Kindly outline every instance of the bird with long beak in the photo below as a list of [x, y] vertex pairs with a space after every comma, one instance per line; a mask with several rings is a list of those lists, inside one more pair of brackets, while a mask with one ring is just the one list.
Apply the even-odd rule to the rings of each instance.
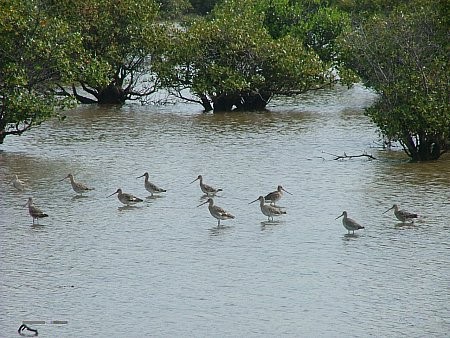
[[257, 199], [249, 203], [249, 204], [253, 203], [257, 201], [260, 201], [260, 207], [261, 211], [264, 215], [268, 217], [268, 221], [273, 221], [273, 217], [276, 216], [280, 216], [287, 213], [279, 207], [273, 206], [274, 205], [265, 204], [265, 199], [263, 196], [259, 196]]
[[197, 206], [198, 207], [207, 203], [209, 203], [208, 208], [211, 215], [218, 220], [218, 226], [220, 226], [220, 221], [223, 220], [233, 219], [236, 217], [226, 211], [222, 208], [218, 206], [214, 205], [214, 202], [212, 198], [208, 198], [205, 202]]
[[393, 209], [394, 209], [394, 214], [399, 221], [404, 222], [409, 221], [413, 222], [415, 218], [418, 218], [418, 214], [412, 213], [405, 210], [399, 210], [399, 208], [397, 204], [395, 204], [390, 208], [388, 209], [384, 212], [382, 213], [384, 214]]
[[130, 206], [140, 202], [143, 202], [143, 200], [131, 194], [127, 193], [123, 193], [121, 188], [119, 188], [115, 192], [108, 196], [106, 197], [114, 196], [112, 195], [117, 194], [118, 196], [119, 201], [123, 204], [127, 206]]
[[200, 187], [203, 193], [207, 195], [208, 196], [213, 196], [218, 192], [222, 191], [222, 189], [218, 188], [220, 189], [213, 188], [213, 187], [203, 183], [203, 179], [202, 175], [198, 175], [198, 177], [189, 184], [191, 184], [198, 180], [200, 181]]
[[47, 217], [49, 216], [40, 209], [34, 205], [32, 197], [29, 197], [27, 203], [23, 207], [28, 206], [29, 213], [30, 215], [33, 219], [33, 226], [35, 223], [35, 218], [38, 225], [39, 223], [39, 219], [42, 218]]
[[149, 176], [148, 172], [145, 172], [144, 174], [136, 178], [136, 179], [138, 178], [145, 177], [144, 186], [147, 191], [151, 193], [151, 195], [152, 197], [154, 193], [157, 193], [166, 192], [166, 190], [159, 187], [149, 181]]
[[82, 195], [83, 193], [89, 191], [94, 190], [94, 188], [91, 188], [84, 184], [80, 182], [76, 182], [74, 179], [74, 177], [70, 172], [66, 177], [59, 181], [62, 181], [68, 178], [70, 179], [70, 182], [73, 190], [77, 193]]
[[282, 197], [283, 195], [283, 191], [291, 195], [292, 195], [291, 193], [287, 191], [280, 185], [278, 185], [277, 190], [272, 192], [268, 194], [264, 197], [266, 201], [270, 201], [270, 204], [275, 205], [275, 202], [279, 201]]
[[351, 230], [354, 235], [354, 231], [361, 229], [364, 229], [365, 227], [359, 224], [354, 220], [348, 217], [347, 212], [348, 211], [343, 211], [343, 213], [339, 216], [334, 219], [337, 219], [343, 216], [343, 218], [342, 222], [344, 227], [348, 230], [348, 233], [349, 235]]

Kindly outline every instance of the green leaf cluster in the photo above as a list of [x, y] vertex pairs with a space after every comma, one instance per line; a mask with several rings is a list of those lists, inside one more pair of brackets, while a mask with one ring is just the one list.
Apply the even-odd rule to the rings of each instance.
[[[126, 100], [146, 93], [146, 88], [137, 89], [140, 77], [149, 70], [149, 63], [152, 56], [160, 54], [167, 38], [164, 26], [158, 22], [159, 7], [154, 0], [94, 0], [90, 1], [62, 0], [44, 0], [46, 10], [55, 16], [62, 17], [70, 26], [72, 31], [82, 35], [83, 50], [77, 61], [76, 81], [100, 103], [122, 103]], [[114, 98], [113, 92], [121, 94]], [[105, 94], [110, 88], [111, 92]]]
[[[215, 8], [210, 17], [199, 19], [185, 29], [180, 29], [173, 40], [173, 44], [162, 64], [155, 68], [164, 86], [170, 88], [181, 96], [183, 90], [188, 89], [198, 98], [208, 98], [216, 110], [236, 108], [248, 109], [264, 107], [273, 95], [299, 93], [318, 88], [334, 81], [335, 77], [331, 69], [331, 63], [322, 60], [318, 54], [298, 37], [290, 34], [274, 37], [267, 28], [266, 11], [270, 9], [267, 1], [254, 0], [243, 2], [230, 0]], [[262, 98], [260, 104], [255, 104], [254, 96]], [[224, 100], [229, 103], [224, 106], [219, 103]], [[251, 98], [251, 103], [245, 104]]]
[[399, 6], [388, 15], [376, 15], [341, 40], [342, 49], [349, 67], [359, 74], [366, 85], [375, 89], [380, 95], [379, 101], [367, 111], [369, 115], [384, 135], [391, 139], [400, 141], [407, 154], [414, 160], [426, 160], [438, 158], [447, 148], [450, 129], [450, 117], [448, 88], [450, 71], [448, 60], [448, 27], [444, 22], [444, 16], [438, 1], [415, 1], [415, 6]]
[[30, 0], [17, 0], [13, 1], [1, 0], [0, 5], [0, 144], [9, 134], [21, 134], [32, 126], [40, 123], [49, 117], [57, 114], [57, 109], [66, 107], [68, 100], [55, 98], [54, 91], [56, 82], [70, 80], [74, 69], [73, 58], [81, 48], [81, 36], [77, 34], [72, 34], [68, 25], [64, 20], [43, 14], [38, 5], [38, 1]]

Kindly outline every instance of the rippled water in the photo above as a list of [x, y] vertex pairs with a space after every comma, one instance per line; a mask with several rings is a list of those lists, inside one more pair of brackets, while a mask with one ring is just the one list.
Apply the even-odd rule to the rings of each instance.
[[[51, 121], [21, 136], [7, 138], [0, 151], [0, 337], [13, 337], [22, 321], [44, 320], [46, 324], [29, 324], [45, 337], [131, 337], [228, 336], [357, 337], [366, 336], [445, 337], [450, 331], [450, 250], [448, 213], [450, 194], [450, 156], [433, 163], [410, 164], [400, 150], [386, 151], [379, 148], [377, 130], [363, 114], [363, 110], [374, 98], [370, 92], [356, 86], [352, 90], [338, 89], [305, 95], [301, 99], [271, 102], [268, 112], [214, 115], [201, 113], [199, 105], [177, 104], [160, 107], [131, 105], [116, 107], [82, 106], [68, 113], [65, 122]], [[219, 228], [205, 206], [195, 207], [203, 201], [198, 183], [188, 184], [200, 174], [204, 176], [205, 182], [224, 189], [214, 202], [237, 216]], [[271, 224], [261, 213], [257, 204], [247, 204], [260, 195], [273, 191], [279, 183], [294, 195], [285, 195], [280, 204], [286, 207], [287, 214]], [[413, 225], [400, 225], [392, 213], [381, 214], [394, 203], [422, 215]], [[132, 209], [122, 208], [116, 197], [105, 198], [119, 188], [146, 199], [141, 206]], [[134, 179], [146, 171], [150, 172], [150, 180], [169, 191], [158, 198], [148, 198], [141, 179]], [[78, 180], [96, 188], [85, 197], [76, 197], [67, 180], [60, 182], [70, 171]], [[24, 205], [29, 195], [49, 216], [34, 227]], [[334, 220], [343, 210], [367, 228], [349, 237], [340, 220]], [[9, 182], [14, 174], [27, 181], [28, 191], [20, 193]], [[336, 161], [331, 154], [341, 155], [373, 154], [377, 159], [358, 158]], [[66, 325], [49, 324], [50, 320], [66, 320]]]

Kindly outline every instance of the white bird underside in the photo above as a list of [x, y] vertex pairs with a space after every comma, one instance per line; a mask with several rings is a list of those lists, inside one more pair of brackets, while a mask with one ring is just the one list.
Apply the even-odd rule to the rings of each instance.
[[17, 175], [16, 174], [12, 182], [12, 183], [14, 187], [15, 188], [20, 191], [23, 191], [25, 188], [25, 183], [21, 180], [19, 179]]
[[277, 207], [273, 205], [265, 204], [265, 197], [261, 196], [259, 196], [259, 198], [251, 202], [250, 203], [250, 204], [255, 202], [259, 200], [260, 202], [260, 208], [262, 213], [266, 216], [267, 216], [269, 221], [272, 220], [273, 222], [273, 217], [276, 216], [280, 216], [287, 213], [279, 207]]

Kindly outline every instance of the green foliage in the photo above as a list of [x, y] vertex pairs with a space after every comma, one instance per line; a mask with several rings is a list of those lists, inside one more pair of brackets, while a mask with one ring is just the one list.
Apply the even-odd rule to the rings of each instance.
[[[150, 73], [151, 59], [160, 55], [167, 38], [164, 26], [158, 22], [158, 13], [159, 7], [154, 0], [94, 0], [90, 1], [64, 0], [45, 0], [47, 12], [56, 17], [61, 17], [69, 23], [73, 32], [79, 33], [83, 38], [83, 53], [76, 61], [78, 66], [76, 79], [83, 89], [95, 97], [95, 101], [99, 103], [123, 103], [127, 100], [145, 96], [155, 91], [155, 79], [147, 78], [148, 86], [142, 86], [141, 77]], [[91, 102], [77, 93], [78, 98], [83, 102]]]
[[294, 36], [302, 41], [307, 48], [312, 48], [319, 55], [321, 59], [328, 62], [337, 59], [338, 52], [336, 48], [335, 41], [339, 35], [350, 27], [350, 18], [347, 13], [335, 7], [329, 7], [327, 1], [301, 0], [294, 1], [290, 0], [279, 0], [277, 1], [268, 0], [260, 2], [259, 8], [264, 14], [264, 25], [274, 39], [289, 35]]
[[25, 0], [16, 0], [14, 1], [0, 1], [0, 143], [2, 143], [5, 137], [12, 134], [20, 134], [48, 118], [57, 114], [57, 108], [65, 108], [70, 102], [70, 98], [61, 100], [54, 97], [55, 81], [69, 81], [74, 71], [72, 59], [81, 48], [81, 38], [79, 34], [71, 34], [68, 25], [60, 19], [46, 16], [41, 12], [37, 1]]
[[448, 27], [444, 22], [442, 12], [436, 1], [426, 2], [416, 0], [414, 6], [400, 6], [387, 16], [375, 16], [357, 30], [347, 35], [342, 41], [342, 48], [346, 56], [347, 64], [359, 74], [367, 86], [374, 88], [380, 95], [379, 102], [368, 110], [368, 114], [380, 129], [383, 134], [389, 138], [400, 142], [409, 156], [416, 161], [435, 159], [447, 150], [450, 128], [450, 117], [448, 87], [450, 70], [448, 60]]
[[182, 19], [182, 16], [192, 9], [191, 3], [187, 0], [160, 0], [160, 12], [163, 19], [169, 19], [167, 20], [176, 19]]
[[387, 15], [391, 12], [398, 6], [402, 4], [408, 4], [412, 1], [408, 0], [398, 0], [394, 1], [390, 0], [329, 0], [330, 4], [334, 7], [338, 8], [350, 14], [354, 20], [358, 21], [369, 18], [374, 15]]
[[181, 30], [177, 34], [171, 49], [158, 69], [158, 73], [165, 86], [170, 88], [180, 97], [187, 98], [183, 93], [183, 89], [189, 89], [206, 110], [210, 108], [207, 104], [212, 103], [215, 111], [230, 110], [234, 107], [240, 109], [262, 109], [273, 95], [301, 93], [334, 82], [334, 77], [331, 73], [329, 64], [322, 62], [313, 50], [304, 46], [303, 42], [298, 38], [288, 35], [274, 39], [268, 32], [264, 24], [264, 11], [261, 11], [261, 1], [226, 1], [212, 12], [211, 18], [201, 18], [185, 31]]

